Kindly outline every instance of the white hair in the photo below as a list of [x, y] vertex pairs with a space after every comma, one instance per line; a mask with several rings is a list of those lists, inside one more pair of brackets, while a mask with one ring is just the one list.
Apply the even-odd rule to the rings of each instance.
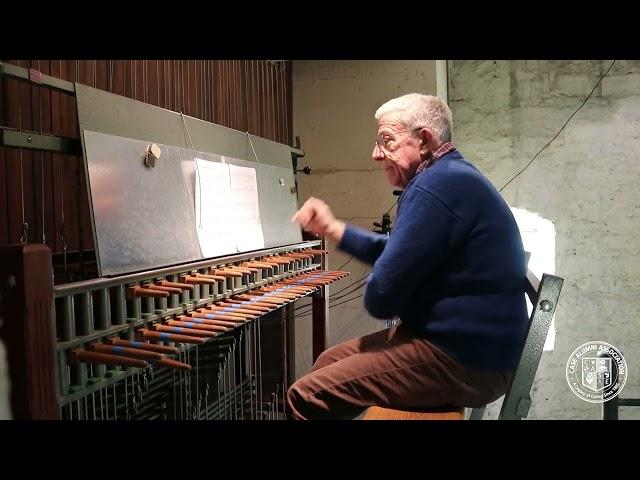
[[386, 114], [395, 114], [407, 129], [414, 129], [422, 127], [426, 127], [430, 129], [436, 139], [440, 144], [451, 141], [452, 129], [452, 115], [451, 111], [444, 101], [435, 96], [415, 93], [411, 93], [390, 100], [379, 107], [375, 114], [376, 121]]

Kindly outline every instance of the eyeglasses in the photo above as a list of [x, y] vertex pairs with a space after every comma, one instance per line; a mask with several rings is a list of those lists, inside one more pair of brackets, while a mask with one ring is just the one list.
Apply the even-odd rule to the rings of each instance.
[[388, 151], [389, 143], [395, 140], [394, 135], [421, 130], [424, 127], [417, 127], [419, 128], [410, 129], [391, 133], [387, 134], [378, 134], [375, 143], [377, 147], [384, 151]]

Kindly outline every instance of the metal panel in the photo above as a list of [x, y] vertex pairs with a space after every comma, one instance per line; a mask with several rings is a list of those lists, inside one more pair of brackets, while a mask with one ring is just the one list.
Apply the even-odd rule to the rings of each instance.
[[[163, 154], [154, 169], [145, 167], [142, 158], [151, 140], [143, 141], [84, 130], [83, 135], [96, 251], [100, 275], [115, 275], [204, 259], [196, 232], [194, 187], [195, 183], [195, 169], [194, 156], [212, 161], [221, 161], [221, 156], [204, 152], [195, 152], [169, 145], [159, 144]], [[293, 169], [260, 164], [240, 159], [225, 157], [227, 163], [256, 169], [262, 226], [266, 248], [301, 242], [300, 230], [289, 222], [296, 209]]]
[[[301, 232], [289, 222], [297, 207], [295, 180], [291, 159], [291, 147], [154, 106], [76, 83], [76, 97], [92, 216], [92, 223], [99, 275], [114, 275], [204, 259], [197, 238], [194, 202], [195, 168], [194, 157], [220, 162], [223, 155], [228, 164], [256, 168], [262, 227], [266, 248], [301, 242]], [[146, 168], [141, 160], [150, 143], [155, 143], [163, 149], [161, 159], [155, 168]]]
[[84, 142], [86, 155], [88, 182], [93, 219], [94, 237], [100, 275], [110, 275], [147, 269], [155, 267], [186, 262], [202, 258], [195, 228], [195, 215], [192, 201], [193, 195], [189, 195], [182, 169], [184, 164], [194, 163], [186, 152], [176, 147], [163, 145], [161, 159], [155, 168], [145, 168], [142, 158], [149, 142], [84, 131]]
[[255, 161], [254, 148], [260, 164], [269, 164], [291, 169], [291, 147], [276, 142], [252, 135], [250, 141], [247, 133], [211, 123], [138, 101], [96, 89], [80, 84], [76, 84], [76, 96], [80, 129], [143, 140], [150, 140], [159, 144], [170, 145], [252, 161]]

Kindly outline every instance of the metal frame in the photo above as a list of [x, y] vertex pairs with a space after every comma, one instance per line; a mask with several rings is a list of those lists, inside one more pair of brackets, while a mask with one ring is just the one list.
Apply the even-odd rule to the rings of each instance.
[[[56, 152], [72, 155], [80, 155], [82, 151], [81, 143], [79, 139], [22, 131], [5, 127], [0, 129], [0, 144], [6, 147], [22, 148], [45, 151]], [[70, 95], [75, 97], [75, 83], [47, 75], [41, 74], [38, 70], [19, 67], [8, 63], [0, 62], [0, 75], [19, 80], [24, 81]]]
[[[556, 308], [563, 282], [562, 278], [544, 273], [540, 282], [532, 272], [527, 270], [526, 292], [533, 306], [529, 327], [526, 334], [523, 350], [504, 398], [499, 419], [504, 420], [519, 420], [527, 417], [531, 404], [530, 393], [551, 322]], [[482, 419], [486, 406], [472, 409], [470, 420], [478, 420]]]
[[75, 88], [74, 83], [69, 81], [43, 74], [41, 74], [37, 69], [29, 69], [10, 64], [8, 63], [0, 62], [0, 74], [8, 77], [30, 82], [50, 88], [50, 89], [74, 95], [75, 93]]
[[[267, 276], [252, 274], [214, 285], [201, 285], [194, 289], [165, 299], [131, 298], [126, 293], [129, 288], [160, 280], [177, 281], [181, 274], [204, 273], [207, 269], [251, 258], [249, 254], [233, 256], [185, 265], [113, 278], [102, 278], [53, 287], [51, 274], [51, 250], [42, 244], [0, 246], [0, 275], [10, 280], [0, 285], [0, 317], [11, 319], [0, 330], [0, 337], [6, 342], [11, 376], [13, 417], [21, 419], [56, 419], [62, 416], [62, 409], [91, 395], [140, 374], [140, 369], [114, 370], [100, 366], [91, 370], [84, 364], [70, 366], [68, 352], [116, 336], [134, 341], [136, 331], [242, 293], [322, 267], [321, 254], [262, 272]], [[284, 334], [283, 341], [283, 389], [288, 388], [295, 378], [294, 365], [295, 346], [294, 313], [290, 305], [282, 314]], [[252, 257], [259, 259], [280, 252], [306, 250], [321, 243], [317, 240], [253, 253]], [[182, 345], [179, 354], [188, 357], [193, 345]], [[259, 346], [261, 318], [250, 329], [257, 332]], [[317, 290], [307, 295], [319, 295]]]
[[602, 420], [619, 420], [619, 407], [640, 407], [640, 399], [621, 398], [618, 396], [603, 403], [602, 406]]

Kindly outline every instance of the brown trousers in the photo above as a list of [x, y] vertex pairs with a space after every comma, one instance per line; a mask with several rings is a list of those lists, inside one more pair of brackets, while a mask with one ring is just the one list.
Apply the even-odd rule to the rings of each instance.
[[391, 328], [343, 343], [327, 350], [319, 356], [310, 373], [296, 381], [289, 389], [287, 399], [291, 414], [296, 419], [308, 419], [353, 418], [371, 405], [399, 409], [416, 410], [443, 407], [478, 407], [496, 400], [506, 392], [512, 371], [502, 372], [473, 371], [459, 363], [427, 340], [414, 335], [400, 324]]

